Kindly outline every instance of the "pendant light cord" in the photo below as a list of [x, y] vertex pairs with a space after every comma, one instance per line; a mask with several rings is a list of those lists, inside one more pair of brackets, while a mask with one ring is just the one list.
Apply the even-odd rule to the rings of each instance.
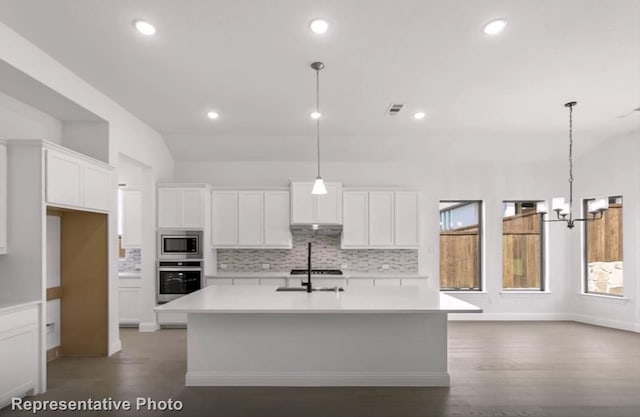
[[317, 150], [317, 177], [320, 178], [320, 121], [321, 115], [320, 110], [319, 84], [319, 69], [316, 69], [316, 111], [320, 116], [316, 120], [316, 128]]

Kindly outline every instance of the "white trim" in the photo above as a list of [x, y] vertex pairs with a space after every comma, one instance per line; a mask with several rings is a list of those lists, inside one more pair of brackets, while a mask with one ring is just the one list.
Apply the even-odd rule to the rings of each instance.
[[139, 324], [139, 331], [142, 332], [154, 332], [160, 329], [160, 327], [158, 323], [154, 321], [155, 322], [143, 322]]
[[186, 375], [186, 386], [450, 386], [450, 375], [446, 372], [240, 372], [208, 371], [188, 371]]
[[122, 344], [120, 339], [118, 339], [118, 340], [111, 344], [109, 348], [108, 356], [110, 356], [122, 350]]
[[520, 295], [518, 296], [527, 295], [537, 295], [544, 294], [548, 295], [553, 293], [549, 291], [529, 290], [530, 291], [522, 290], [512, 290], [514, 291], [507, 290], [503, 290], [498, 293], [502, 296], [505, 295]]
[[615, 296], [603, 294], [587, 293], [582, 292], [577, 294], [586, 297], [595, 301], [607, 302], [612, 303], [621, 304], [625, 304], [631, 300], [627, 297], [621, 296]]
[[584, 315], [580, 314], [573, 314], [570, 318], [574, 321], [588, 324], [600, 326], [622, 330], [630, 331], [640, 333], [640, 323], [636, 322], [605, 319], [597, 317]]
[[449, 314], [448, 319], [451, 321], [564, 321], [573, 320], [570, 315], [563, 313], [493, 313], [467, 314], [462, 313], [458, 314]]

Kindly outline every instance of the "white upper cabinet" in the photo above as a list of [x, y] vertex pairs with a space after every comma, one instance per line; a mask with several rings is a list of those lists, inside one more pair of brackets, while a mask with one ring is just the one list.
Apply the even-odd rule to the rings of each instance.
[[264, 193], [258, 192], [243, 191], [238, 193], [238, 244], [242, 246], [245, 245], [262, 245], [264, 241]]
[[327, 194], [323, 195], [313, 195], [311, 192], [313, 188], [313, 181], [291, 182], [291, 224], [342, 224], [342, 182], [325, 182], [327, 190]]
[[419, 193], [401, 191], [403, 192], [395, 192], [395, 242], [396, 246], [419, 246], [420, 242], [419, 225], [420, 212], [419, 209], [420, 197]]
[[283, 191], [236, 191], [214, 190], [212, 194], [212, 245], [216, 247], [239, 248], [292, 248], [292, 239], [289, 227], [289, 192]]
[[7, 220], [7, 173], [8, 175], [7, 166], [7, 149], [5, 144], [0, 139], [0, 254], [7, 254], [7, 229], [8, 225]]
[[419, 234], [419, 204], [420, 196], [419, 192], [403, 191], [344, 191], [343, 209], [344, 221], [341, 244], [342, 248], [348, 249], [387, 248], [418, 248], [420, 243]]
[[212, 242], [213, 246], [236, 246], [238, 243], [238, 193], [234, 191], [213, 191], [212, 196]]
[[122, 248], [140, 248], [142, 239], [142, 218], [141, 214], [142, 200], [140, 191], [128, 190], [123, 190], [121, 193], [122, 203], [120, 216], [122, 216]]
[[112, 172], [111, 168], [97, 161], [93, 161], [88, 158], [58, 149], [46, 149], [46, 202], [51, 205], [75, 207], [99, 211], [109, 211], [111, 207], [111, 200]]
[[368, 231], [369, 225], [368, 214], [369, 192], [361, 192], [353, 191], [353, 192], [343, 192], [343, 220], [344, 222], [342, 234], [342, 244], [344, 247], [351, 246], [367, 246], [369, 241], [369, 235]]
[[202, 229], [204, 226], [204, 188], [196, 188], [165, 187], [158, 187], [157, 202], [157, 218], [158, 228]]
[[292, 236], [290, 230], [290, 193], [286, 191], [270, 191], [264, 193], [264, 244], [267, 246], [279, 246], [292, 248]]
[[386, 247], [394, 245], [394, 192], [369, 192], [369, 246], [382, 246]]

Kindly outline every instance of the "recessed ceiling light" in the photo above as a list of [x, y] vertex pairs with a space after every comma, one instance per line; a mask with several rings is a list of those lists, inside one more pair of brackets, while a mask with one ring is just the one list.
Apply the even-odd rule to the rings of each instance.
[[150, 36], [155, 34], [156, 30], [154, 26], [147, 22], [139, 19], [134, 21], [134, 25], [137, 30], [142, 34], [146, 36]]
[[217, 112], [213, 111], [210, 111], [206, 113], [208, 118], [213, 120], [218, 119], [219, 115]]
[[312, 31], [317, 34], [324, 34], [328, 29], [328, 23], [325, 19], [315, 18], [317, 19], [313, 19], [310, 23], [309, 26]]
[[421, 120], [425, 118], [426, 114], [423, 112], [417, 112], [413, 114], [413, 118], [417, 120]]
[[483, 30], [485, 34], [491, 35], [495, 35], [499, 33], [506, 27], [507, 23], [508, 22], [504, 19], [496, 19], [494, 20], [489, 22], [484, 26]]
[[312, 119], [317, 120], [321, 118], [321, 113], [315, 111], [311, 113], [310, 116]]

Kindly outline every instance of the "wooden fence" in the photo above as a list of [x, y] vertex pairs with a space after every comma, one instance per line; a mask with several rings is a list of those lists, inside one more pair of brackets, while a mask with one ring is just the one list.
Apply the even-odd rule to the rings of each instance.
[[[534, 210], [503, 219], [503, 288], [540, 288], [541, 272], [541, 251], [540, 218]], [[479, 259], [479, 238], [477, 225], [465, 228], [448, 231], [440, 231], [440, 288], [480, 288]]]
[[612, 204], [607, 211], [603, 212], [603, 218], [587, 223], [587, 233], [588, 237], [587, 252], [587, 256], [588, 262], [598, 262], [623, 261], [623, 242], [622, 219], [622, 204]]

